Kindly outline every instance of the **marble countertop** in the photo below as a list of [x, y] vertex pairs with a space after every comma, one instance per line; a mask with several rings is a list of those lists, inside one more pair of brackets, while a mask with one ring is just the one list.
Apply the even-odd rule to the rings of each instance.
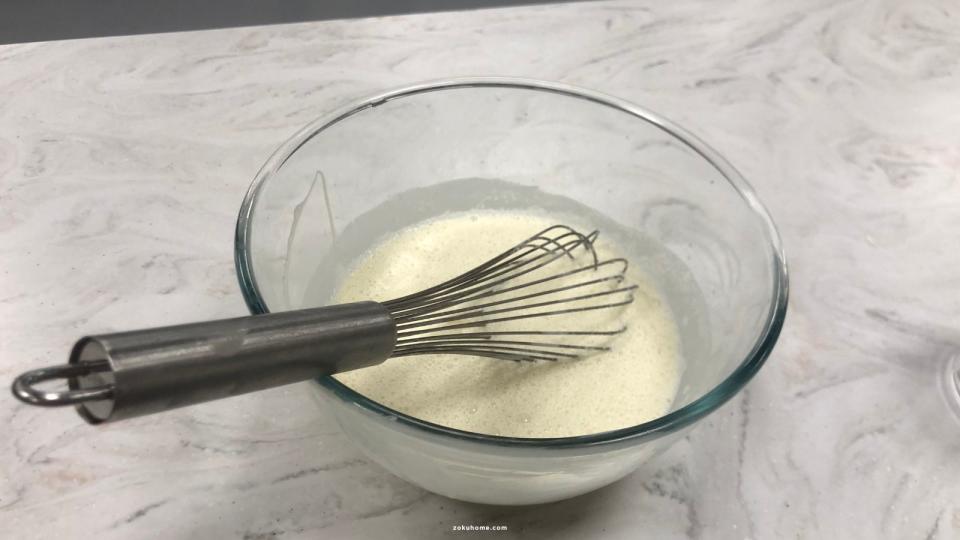
[[906, 2], [813, 0], [783, 2], [679, 0], [589, 3], [3, 46], [0, 55], [0, 383], [25, 369], [63, 361], [72, 341], [83, 334], [245, 314], [231, 262], [234, 217], [249, 180], [272, 150], [300, 126], [336, 106], [374, 92], [416, 81], [461, 75], [507, 75], [555, 80], [597, 89], [638, 103], [677, 121], [718, 149], [751, 181], [780, 227], [792, 271], [790, 310], [782, 338], [768, 363], [744, 392], [687, 437], [637, 473], [603, 490], [553, 505], [514, 508], [481, 506], [444, 499], [407, 484], [364, 459], [298, 385], [93, 429], [68, 410], [41, 410], [0, 398], [0, 524], [16, 538], [381, 538], [451, 536], [454, 524], [507, 524], [501, 538], [541, 535], [557, 538], [884, 538], [947, 539], [960, 537], [960, 423], [950, 416], [935, 383], [938, 366], [960, 341], [960, 4], [952, 0]]

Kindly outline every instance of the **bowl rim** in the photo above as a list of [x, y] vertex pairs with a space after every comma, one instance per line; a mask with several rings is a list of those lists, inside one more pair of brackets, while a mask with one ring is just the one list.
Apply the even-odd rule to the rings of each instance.
[[752, 378], [768, 358], [781, 332], [785, 319], [789, 294], [787, 265], [778, 231], [767, 211], [749, 184], [731, 164], [699, 138], [673, 122], [628, 101], [599, 92], [561, 83], [514, 77], [462, 77], [417, 83], [381, 93], [353, 102], [315, 120], [299, 130], [277, 148], [261, 168], [245, 194], [236, 223], [234, 252], [237, 277], [246, 304], [252, 314], [270, 313], [261, 295], [254, 275], [252, 253], [248, 248], [253, 224], [253, 210], [262, 187], [296, 151], [317, 134], [354, 114], [392, 100], [429, 92], [482, 87], [504, 88], [547, 92], [585, 100], [623, 112], [654, 125], [678, 139], [716, 168], [762, 223], [769, 240], [773, 266], [773, 290], [765, 323], [750, 352], [728, 376], [703, 395], [680, 408], [658, 418], [626, 428], [579, 436], [548, 438], [505, 437], [466, 431], [429, 422], [387, 407], [351, 389], [331, 376], [324, 376], [315, 381], [348, 404], [353, 404], [399, 424], [430, 434], [501, 447], [576, 448], [597, 446], [632, 441], [637, 442], [667, 435], [694, 423], [718, 408], [739, 392]]

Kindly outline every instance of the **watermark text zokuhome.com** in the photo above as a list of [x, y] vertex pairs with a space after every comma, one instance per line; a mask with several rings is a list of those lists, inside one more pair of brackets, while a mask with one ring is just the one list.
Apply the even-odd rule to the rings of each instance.
[[452, 531], [465, 532], [493, 532], [508, 531], [508, 525], [489, 525], [457, 524], [452, 526]]

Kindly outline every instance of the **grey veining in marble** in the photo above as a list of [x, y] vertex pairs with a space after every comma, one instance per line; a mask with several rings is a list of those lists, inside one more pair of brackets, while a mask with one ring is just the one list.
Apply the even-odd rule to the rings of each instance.
[[302, 124], [346, 101], [409, 82], [459, 75], [513, 75], [574, 83], [632, 100], [686, 125], [730, 159], [752, 183], [780, 226], [792, 271], [791, 307], [781, 343], [749, 388], [650, 466], [607, 489], [556, 505], [502, 509], [455, 502], [423, 492], [366, 461], [296, 386], [99, 428], [87, 427], [70, 411], [37, 410], [0, 398], [0, 522], [4, 538], [374, 538], [454, 536], [454, 524], [506, 524], [498, 537], [607, 538], [960, 538], [960, 424], [949, 417], [934, 384], [937, 363], [960, 346], [960, 10], [956, 0], [884, 1], [809, 0], [789, 2], [679, 0], [592, 3], [7, 46], [0, 52], [0, 383], [28, 368], [59, 361], [80, 334], [243, 314], [231, 254], [234, 217], [247, 184], [271, 151]]

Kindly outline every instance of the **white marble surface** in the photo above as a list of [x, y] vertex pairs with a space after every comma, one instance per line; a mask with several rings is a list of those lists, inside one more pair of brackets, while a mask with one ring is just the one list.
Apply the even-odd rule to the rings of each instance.
[[455, 75], [513, 75], [570, 82], [633, 100], [684, 124], [726, 155], [754, 185], [781, 228], [792, 269], [791, 307], [782, 339], [768, 364], [742, 394], [650, 466], [607, 489], [559, 504], [521, 508], [484, 507], [435, 497], [396, 478], [364, 459], [296, 386], [99, 428], [87, 427], [70, 411], [39, 410], [0, 398], [0, 525], [9, 538], [414, 538], [450, 536], [453, 524], [505, 524], [511, 528], [497, 537], [608, 538], [960, 538], [960, 424], [948, 416], [935, 386], [935, 365], [960, 344], [960, 4], [953, 0], [907, 2], [814, 0], [793, 2], [677, 0], [578, 4], [0, 47], [0, 381], [5, 386], [21, 370], [61, 360], [80, 334], [243, 314], [231, 257], [234, 216], [248, 182], [272, 149], [304, 123], [339, 104], [394, 85]]

